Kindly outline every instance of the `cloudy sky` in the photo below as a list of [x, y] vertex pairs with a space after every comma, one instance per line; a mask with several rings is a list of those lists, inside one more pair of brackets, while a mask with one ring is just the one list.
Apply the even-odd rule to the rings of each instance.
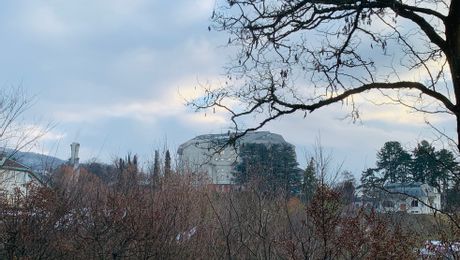
[[[139, 154], [145, 161], [152, 157], [154, 149], [167, 145], [174, 151], [178, 145], [200, 134], [213, 133], [226, 133], [230, 124], [224, 115], [207, 115], [196, 113], [185, 106], [185, 98], [200, 95], [196, 86], [202, 84], [219, 84], [223, 76], [223, 68], [232, 52], [223, 46], [229, 37], [224, 33], [208, 32], [207, 28], [215, 0], [189, 0], [167, 1], [143, 0], [92, 0], [70, 1], [48, 0], [25, 0], [20, 1], [3, 1], [0, 10], [0, 78], [2, 87], [21, 86], [31, 96], [35, 96], [35, 104], [26, 114], [26, 121], [39, 118], [43, 123], [52, 122], [55, 126], [33, 150], [48, 153], [64, 159], [68, 158], [70, 149], [69, 144], [74, 141], [81, 143], [81, 157], [83, 161], [94, 158], [108, 162], [116, 156], [123, 156], [129, 152]], [[386, 141], [397, 140], [409, 147], [424, 138], [433, 138], [433, 133], [424, 122], [425, 118], [396, 106], [375, 107], [365, 102], [360, 105], [363, 112], [361, 122], [354, 124], [348, 120], [342, 120], [350, 110], [345, 106], [338, 104], [312, 114], [304, 119], [302, 115], [294, 115], [272, 123], [264, 129], [284, 135], [286, 140], [296, 145], [300, 164], [305, 165], [305, 158], [320, 135], [323, 147], [331, 152], [338, 163], [344, 162], [343, 167], [359, 174], [363, 169], [374, 165], [376, 152]], [[448, 118], [432, 118], [440, 128], [450, 132], [452, 126]]]

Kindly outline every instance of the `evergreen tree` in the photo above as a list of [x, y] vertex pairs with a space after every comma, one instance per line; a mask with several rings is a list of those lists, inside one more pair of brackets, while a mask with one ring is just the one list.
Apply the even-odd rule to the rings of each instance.
[[284, 186], [284, 190], [293, 195], [299, 195], [301, 186], [301, 171], [298, 167], [295, 151], [293, 146], [289, 145], [281, 145], [277, 144], [272, 146], [271, 147], [271, 153], [273, 160], [273, 171], [274, 179], [280, 183], [280, 185]]
[[374, 198], [378, 196], [377, 187], [382, 187], [384, 183], [384, 179], [379, 173], [378, 169], [374, 168], [368, 168], [368, 169], [364, 171], [361, 177], [361, 184], [360, 188], [362, 189], [363, 195], [369, 198]]
[[273, 144], [268, 146], [263, 144], [242, 144], [239, 151], [240, 161], [235, 167], [234, 176], [234, 182], [238, 184], [243, 184], [254, 183], [259, 190], [273, 194], [282, 191], [292, 195], [300, 193], [300, 182], [301, 176], [296, 159], [295, 151], [292, 146], [288, 145]]
[[434, 187], [438, 187], [437, 182], [439, 175], [438, 166], [438, 162], [436, 157], [435, 148], [425, 140], [422, 140], [413, 151], [413, 158], [412, 173], [414, 177], [414, 181], [426, 183]]
[[457, 212], [457, 214], [460, 210], [460, 182], [458, 181], [457, 181], [450, 187], [446, 189], [445, 199], [445, 203], [443, 203], [443, 207], [449, 211], [452, 212]]
[[170, 177], [172, 173], [171, 162], [171, 158], [169, 150], [167, 150], [165, 154], [165, 158], [164, 173], [165, 177]]
[[157, 150], [155, 150], [154, 157], [154, 162], [152, 176], [152, 183], [155, 184], [159, 178], [160, 174], [160, 162], [159, 151]]
[[[437, 180], [442, 191], [445, 192], [449, 187], [449, 180], [455, 180], [454, 176], [458, 176], [460, 171], [460, 167], [458, 163], [455, 158], [454, 154], [450, 151], [445, 149], [440, 149], [442, 150], [436, 151], [436, 156], [438, 167], [439, 175]], [[452, 182], [453, 186], [460, 184], [458, 180]]]
[[394, 183], [399, 182], [404, 183], [410, 181], [411, 177], [411, 162], [412, 162], [410, 154], [403, 148], [399, 142], [395, 141], [389, 141], [391, 142], [386, 142], [377, 155], [377, 169], [382, 172], [384, 181], [389, 181]]
[[435, 188], [441, 193], [442, 203], [447, 208], [451, 209], [457, 207], [460, 203], [459, 191], [460, 183], [459, 179], [454, 178], [460, 173], [460, 167], [453, 153], [445, 149], [438, 150], [425, 140], [422, 140], [412, 152], [412, 157], [403, 149], [398, 142], [387, 142], [377, 155], [377, 168], [370, 168], [363, 172], [361, 179], [361, 187], [364, 195], [368, 197], [373, 197], [380, 196], [377, 187], [383, 186], [387, 181], [396, 182], [402, 182], [413, 181], [425, 183]]
[[263, 176], [268, 174], [271, 167], [268, 148], [262, 144], [246, 144], [242, 143], [239, 153], [240, 161], [236, 166], [233, 174], [234, 178], [234, 182], [238, 184], [246, 184], [251, 181], [260, 181]]
[[404, 183], [412, 181], [412, 171], [411, 173], [412, 160], [411, 155], [403, 148], [399, 142], [395, 141], [388, 141], [384, 145], [377, 154], [377, 168], [369, 168], [363, 172], [361, 179], [361, 183], [360, 187], [366, 197], [373, 198], [379, 196], [379, 191], [378, 187], [382, 187], [386, 182], [399, 183]]
[[302, 189], [302, 196], [304, 200], [305, 201], [309, 201], [312, 199], [316, 189], [317, 185], [316, 171], [315, 166], [315, 162], [313, 158], [311, 158], [307, 167], [304, 172], [303, 178]]

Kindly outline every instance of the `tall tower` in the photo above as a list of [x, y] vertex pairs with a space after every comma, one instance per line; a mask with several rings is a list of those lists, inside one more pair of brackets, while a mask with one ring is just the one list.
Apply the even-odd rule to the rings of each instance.
[[79, 172], [79, 158], [78, 156], [80, 145], [79, 143], [73, 142], [71, 145], [71, 152], [70, 165], [74, 167], [73, 168], [76, 174], [80, 173]]

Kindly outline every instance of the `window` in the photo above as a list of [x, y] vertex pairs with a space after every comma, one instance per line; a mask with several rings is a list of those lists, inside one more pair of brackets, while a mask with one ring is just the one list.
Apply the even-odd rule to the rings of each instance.
[[418, 200], [412, 200], [411, 205], [411, 207], [418, 207]]
[[408, 209], [407, 208], [405, 203], [401, 203], [399, 207], [399, 210], [404, 212]]

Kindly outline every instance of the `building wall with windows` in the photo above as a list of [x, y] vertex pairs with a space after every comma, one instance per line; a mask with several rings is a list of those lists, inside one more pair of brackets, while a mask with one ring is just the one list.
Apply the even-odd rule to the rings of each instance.
[[396, 183], [392, 183], [384, 186], [384, 190], [381, 197], [380, 204], [378, 208], [380, 212], [393, 212], [397, 211], [415, 214], [431, 214], [441, 209], [441, 195], [435, 188], [427, 184], [417, 183], [410, 183], [406, 184]]

